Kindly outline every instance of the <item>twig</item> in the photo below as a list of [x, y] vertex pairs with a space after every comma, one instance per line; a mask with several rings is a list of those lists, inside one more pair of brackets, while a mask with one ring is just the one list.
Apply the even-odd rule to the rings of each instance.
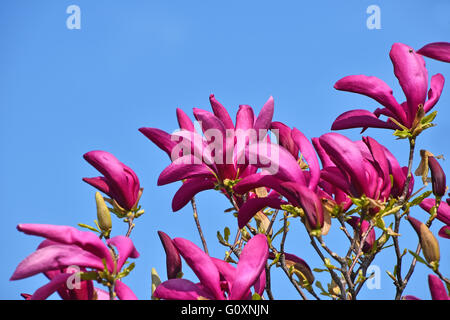
[[195, 199], [194, 196], [191, 200], [191, 203], [193, 211], [193, 215], [198, 231], [199, 235], [201, 239], [204, 250], [207, 255], [209, 255], [209, 254], [206, 241], [204, 237], [203, 233], [198, 216], [197, 208]]

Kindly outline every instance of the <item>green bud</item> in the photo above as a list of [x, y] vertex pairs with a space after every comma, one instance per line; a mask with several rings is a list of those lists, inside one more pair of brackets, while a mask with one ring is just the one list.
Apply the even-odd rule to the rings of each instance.
[[109, 235], [110, 232], [112, 227], [112, 223], [111, 218], [110, 211], [107, 206], [102, 195], [98, 192], [96, 192], [95, 196], [97, 208], [97, 214], [98, 224], [101, 230], [105, 234]]

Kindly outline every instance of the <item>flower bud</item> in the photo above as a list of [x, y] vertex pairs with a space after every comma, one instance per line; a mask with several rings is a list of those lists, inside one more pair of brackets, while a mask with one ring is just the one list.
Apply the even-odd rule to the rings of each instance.
[[166, 259], [167, 279], [175, 279], [182, 270], [182, 266], [181, 259], [179, 253], [172, 240], [167, 234], [161, 231], [158, 231], [158, 234], [165, 251], [166, 255]]
[[446, 191], [446, 176], [442, 168], [436, 159], [432, 156], [428, 157], [428, 162], [431, 173], [432, 186], [433, 194], [437, 197], [443, 197]]
[[439, 263], [440, 259], [440, 253], [439, 244], [436, 238], [425, 224], [416, 219], [409, 216], [407, 219], [411, 224], [415, 230], [418, 235], [419, 239], [423, 252], [426, 261], [431, 264], [435, 264]]
[[110, 232], [112, 227], [111, 215], [109, 209], [106, 204], [102, 195], [98, 192], [96, 192], [95, 195], [96, 204], [97, 208], [97, 213], [98, 225], [105, 235], [109, 235]]
[[300, 285], [303, 286], [307, 284], [311, 285], [314, 281], [314, 276], [309, 266], [304, 260], [293, 254], [285, 253], [285, 263], [288, 268], [292, 268], [293, 273], [296, 274], [300, 281]]

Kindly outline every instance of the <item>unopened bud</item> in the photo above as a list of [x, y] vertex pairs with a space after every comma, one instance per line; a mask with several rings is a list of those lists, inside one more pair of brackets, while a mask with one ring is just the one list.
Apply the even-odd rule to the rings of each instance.
[[177, 276], [182, 270], [182, 266], [181, 259], [179, 253], [172, 240], [167, 234], [161, 231], [158, 231], [158, 235], [160, 239], [166, 254], [166, 260], [167, 278], [172, 279], [177, 278]]
[[428, 162], [431, 173], [432, 187], [433, 193], [436, 197], [440, 197], [440, 198], [444, 196], [446, 191], [446, 176], [442, 168], [436, 159], [432, 156], [428, 157]]
[[103, 197], [99, 192], [96, 192], [95, 195], [97, 209], [97, 213], [98, 225], [102, 231], [106, 234], [109, 234], [111, 230], [112, 226], [111, 215], [108, 207], [107, 206]]
[[439, 244], [436, 238], [425, 224], [414, 218], [410, 217], [407, 218], [415, 230], [418, 235], [425, 259], [427, 262], [433, 265], [439, 263], [440, 259], [440, 253]]

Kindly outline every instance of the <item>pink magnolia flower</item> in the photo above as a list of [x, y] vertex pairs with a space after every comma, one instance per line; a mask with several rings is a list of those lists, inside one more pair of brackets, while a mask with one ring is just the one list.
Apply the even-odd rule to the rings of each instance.
[[170, 279], [160, 284], [156, 289], [154, 293], [154, 297], [162, 299], [173, 300], [192, 300], [205, 299], [222, 300], [226, 299], [233, 300], [251, 299], [252, 296], [250, 288], [253, 286], [257, 294], [262, 295], [265, 287], [265, 265], [269, 255], [267, 239], [264, 234], [258, 234], [248, 241], [244, 247], [240, 255], [239, 261], [236, 267], [222, 260], [210, 257], [201, 249], [189, 240], [178, 238], [173, 239], [174, 244], [186, 262], [191, 268], [199, 279], [199, 284], [186, 279]]
[[[337, 133], [328, 133], [321, 136], [318, 141], [321, 147], [328, 154], [330, 164], [322, 169], [321, 178], [326, 181], [344, 191], [349, 195], [353, 197], [360, 197], [363, 195], [374, 200], [386, 201], [390, 196], [397, 197], [401, 195], [406, 180], [407, 168], [401, 168], [398, 162], [388, 149], [381, 145], [374, 139], [369, 137], [365, 137], [360, 141], [353, 142], [348, 138]], [[411, 180], [408, 195], [413, 190], [413, 180]], [[391, 175], [394, 183], [391, 183]]]
[[373, 76], [357, 75], [353, 75], [342, 78], [334, 85], [335, 89], [339, 90], [352, 92], [368, 96], [381, 104], [385, 108], [379, 108], [372, 112], [360, 109], [348, 111], [340, 115], [334, 122], [331, 129], [338, 130], [353, 128], [382, 128], [395, 130], [400, 129], [394, 122], [389, 119], [386, 122], [378, 118], [382, 115], [394, 119], [402, 125], [411, 129], [420, 105], [427, 114], [436, 104], [440, 97], [444, 84], [444, 77], [439, 73], [431, 77], [430, 87], [428, 91], [428, 74], [423, 57], [406, 44], [396, 43], [391, 48], [390, 55], [394, 68], [394, 73], [406, 97], [406, 101], [402, 103], [398, 103], [394, 97], [392, 89], [382, 80]]
[[450, 63], [450, 43], [448, 42], [433, 42], [435, 43], [430, 43], [421, 48], [422, 49], [417, 50], [417, 53], [427, 57], [441, 61]]
[[[92, 270], [102, 271], [106, 268], [112, 274], [118, 274], [128, 258], [138, 258], [139, 254], [129, 238], [122, 236], [117, 236], [107, 240], [106, 245], [94, 233], [78, 230], [72, 227], [42, 224], [18, 224], [17, 229], [26, 234], [40, 236], [46, 238], [38, 247], [36, 251], [31, 254], [18, 265], [10, 280], [20, 280], [43, 272], [50, 279], [49, 283], [36, 290], [30, 299], [45, 299], [57, 290], [63, 297], [68, 297], [72, 294], [83, 293], [85, 298], [93, 297], [92, 285], [86, 281], [83, 285], [88, 287], [83, 292], [68, 292], [67, 281], [74, 271], [70, 269], [75, 266], [82, 270]], [[115, 283], [115, 292], [119, 299], [136, 299], [135, 294], [119, 278]], [[107, 246], [108, 245], [116, 248], [118, 255], [117, 259]]]
[[117, 202], [119, 206], [129, 211], [136, 206], [141, 193], [139, 179], [133, 170], [118, 160], [115, 156], [108, 152], [104, 151], [90, 151], [83, 155], [84, 159], [105, 176], [90, 178], [83, 178], [84, 181], [106, 194]]
[[[273, 190], [267, 197], [263, 198], [250, 197], [240, 208], [238, 215], [239, 228], [245, 226], [256, 213], [266, 207], [280, 209], [282, 205], [288, 204], [304, 209], [307, 224], [313, 230], [323, 228], [324, 218], [322, 204], [317, 192], [320, 176], [320, 169], [318, 160], [311, 142], [296, 128], [291, 129], [281, 123], [272, 123], [272, 128], [280, 129], [279, 134], [280, 145], [264, 142], [256, 143], [249, 146], [247, 158], [256, 158], [260, 160], [255, 166], [263, 169], [263, 171], [245, 177], [233, 187], [235, 193], [243, 195], [256, 188], [265, 187]], [[308, 170], [303, 170], [299, 164], [300, 152], [302, 161], [307, 164]], [[276, 170], [268, 170], [263, 163], [271, 163]], [[267, 149], [271, 151], [269, 155], [266, 151]], [[284, 197], [287, 201], [280, 199]]]
[[238, 156], [246, 146], [252, 142], [265, 139], [273, 116], [274, 108], [274, 101], [271, 96], [264, 105], [256, 119], [252, 108], [247, 105], [241, 105], [236, 116], [236, 123], [234, 124], [226, 109], [211, 94], [210, 101], [213, 112], [195, 108], [193, 112], [196, 119], [201, 125], [204, 137], [195, 131], [193, 123], [183, 111], [177, 109], [178, 122], [181, 130], [172, 134], [168, 133], [156, 128], [139, 128], [141, 132], [161, 149], [168, 154], [172, 161], [170, 165], [162, 171], [158, 179], [158, 185], [163, 185], [178, 181], [185, 181], [173, 198], [172, 205], [173, 211], [177, 211], [184, 207], [196, 194], [202, 191], [213, 189], [217, 187], [222, 188], [226, 180], [235, 180], [256, 172], [256, 168], [249, 164], [239, 162]]
[[177, 278], [182, 269], [181, 259], [177, 249], [174, 244], [172, 239], [165, 233], [161, 231], [157, 231], [166, 254], [166, 262], [167, 278], [170, 279]]
[[[429, 274], [428, 277], [428, 282], [432, 300], [450, 300], [450, 296], [447, 293], [445, 286], [439, 278], [440, 277], [434, 276], [436, 275]], [[405, 300], [420, 300], [418, 297], [410, 295], [405, 295], [407, 296], [401, 297]]]

